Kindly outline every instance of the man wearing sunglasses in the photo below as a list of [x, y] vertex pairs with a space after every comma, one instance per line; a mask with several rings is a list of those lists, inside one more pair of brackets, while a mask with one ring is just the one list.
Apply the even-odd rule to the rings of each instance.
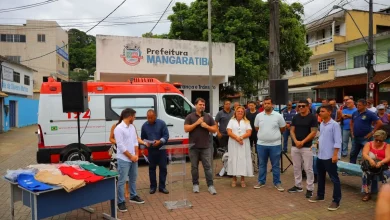
[[307, 178], [306, 182], [307, 186], [306, 198], [311, 198], [313, 194], [314, 186], [313, 158], [312, 152], [310, 148], [313, 140], [317, 133], [318, 124], [317, 119], [313, 114], [310, 114], [309, 103], [307, 100], [302, 100], [298, 103], [297, 107], [300, 113], [293, 118], [292, 121], [290, 130], [293, 141], [292, 146], [291, 152], [293, 163], [294, 171], [295, 185], [287, 191], [291, 193], [302, 192], [302, 163], [306, 174]]

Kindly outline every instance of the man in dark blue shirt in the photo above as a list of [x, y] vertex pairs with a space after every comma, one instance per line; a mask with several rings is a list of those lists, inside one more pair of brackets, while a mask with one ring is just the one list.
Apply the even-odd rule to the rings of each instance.
[[287, 105], [287, 107], [283, 112], [283, 116], [286, 123], [287, 124], [286, 129], [283, 134], [283, 152], [286, 152], [287, 154], [288, 139], [290, 136], [290, 128], [292, 121], [293, 117], [298, 113], [293, 109], [292, 108], [292, 103], [290, 100]]
[[[167, 195], [169, 192], [165, 187], [166, 178], [167, 174], [167, 155], [166, 150], [159, 150], [165, 144], [166, 144], [169, 138], [169, 134], [168, 129], [165, 122], [161, 120], [156, 118], [156, 114], [154, 110], [148, 110], [147, 115], [147, 121], [143, 125], [141, 131], [141, 139], [146, 140], [148, 149], [149, 170], [150, 186], [150, 194], [155, 194], [157, 186], [156, 173], [156, 166], [159, 165], [159, 191]], [[147, 143], [152, 141], [154, 143]]]
[[[359, 153], [364, 146], [371, 138], [375, 131], [379, 129], [382, 125], [381, 121], [376, 114], [368, 110], [367, 109], [367, 103], [365, 99], [360, 99], [357, 103], [357, 111], [352, 114], [352, 118], [350, 122], [350, 128], [352, 136], [354, 139], [353, 145], [351, 150], [350, 159], [350, 163], [356, 164], [357, 158]], [[371, 129], [374, 122], [375, 124], [374, 130]]]

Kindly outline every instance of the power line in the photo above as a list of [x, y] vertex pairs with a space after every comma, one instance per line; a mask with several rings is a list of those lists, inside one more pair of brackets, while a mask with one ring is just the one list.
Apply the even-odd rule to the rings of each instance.
[[[87, 33], [97, 26], [112, 14], [121, 6], [128, 0], [123, 0], [125, 1], [121, 1], [123, 2], [121, 3], [112, 11], [104, 18], [91, 28], [84, 33]], [[60, 49], [62, 49], [68, 45], [69, 44], [66, 44], [62, 46], [55, 50], [50, 52], [37, 57], [32, 58], [27, 60], [20, 61], [20, 63], [29, 61], [33, 60], [46, 56], [59, 50]]]
[[173, 1], [174, 0], [171, 0], [166, 8], [159, 19], [153, 27], [150, 32], [151, 33], [152, 33], [154, 29], [157, 25], [166, 12]]
[[57, 1], [59, 0], [47, 0], [47, 1], [35, 3], [33, 4], [21, 6], [11, 8], [1, 9], [0, 8], [0, 13], [4, 13], [9, 12], [22, 10], [36, 7], [52, 3]]

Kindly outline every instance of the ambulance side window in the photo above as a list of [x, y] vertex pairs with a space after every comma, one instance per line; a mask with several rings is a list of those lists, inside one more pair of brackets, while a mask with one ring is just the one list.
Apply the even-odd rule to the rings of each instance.
[[167, 114], [174, 117], [185, 119], [186, 116], [192, 111], [192, 107], [186, 101], [182, 96], [176, 95], [164, 95], [163, 98], [164, 107]]
[[119, 98], [112, 98], [111, 101], [111, 108], [119, 117], [121, 113], [125, 108], [133, 108], [136, 112], [137, 115], [141, 116], [141, 117], [146, 115], [147, 111], [150, 109], [155, 109], [155, 102], [153, 98], [154, 97], [130, 97], [122, 98], [117, 97]]

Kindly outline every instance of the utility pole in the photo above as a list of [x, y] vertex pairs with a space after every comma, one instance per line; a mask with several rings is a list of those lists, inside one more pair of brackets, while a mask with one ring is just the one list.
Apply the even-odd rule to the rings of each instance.
[[279, 19], [279, 0], [269, 0], [270, 12], [270, 16], [269, 37], [269, 72], [268, 76], [269, 80], [274, 79], [280, 79], [280, 50], [279, 46], [280, 42]]
[[370, 88], [370, 84], [374, 83], [373, 82], [374, 75], [374, 71], [373, 67], [374, 65], [374, 61], [373, 40], [373, 0], [369, 0], [369, 47], [367, 53], [367, 89], [366, 87], [367, 95], [366, 93], [367, 99], [373, 99], [373, 94], [374, 90]]
[[212, 69], [213, 65], [212, 60], [212, 44], [211, 25], [211, 0], [208, 0], [208, 38], [209, 56], [209, 63], [208, 61], [209, 67], [209, 86], [210, 92], [209, 96], [210, 115], [213, 116], [213, 96], [212, 77]]

